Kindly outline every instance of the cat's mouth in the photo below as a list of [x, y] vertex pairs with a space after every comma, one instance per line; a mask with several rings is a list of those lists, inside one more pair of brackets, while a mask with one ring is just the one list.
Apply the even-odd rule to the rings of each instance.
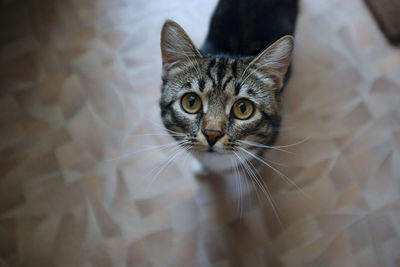
[[231, 151], [234, 151], [237, 144], [232, 142], [226, 143], [218, 142], [214, 144], [211, 146], [207, 144], [207, 145], [196, 140], [192, 139], [190, 143], [190, 150], [194, 152], [201, 153], [219, 155], [225, 154], [229, 154], [234, 153]]
[[205, 147], [201, 149], [197, 149], [198, 152], [214, 154], [224, 154], [227, 152], [224, 149], [216, 147], [212, 146], [214, 147]]
[[217, 155], [218, 154], [228, 154], [233, 150], [229, 147], [225, 147], [227, 146], [221, 147], [216, 147], [212, 146], [214, 147], [209, 147], [205, 149], [199, 151], [209, 154], [208, 153]]

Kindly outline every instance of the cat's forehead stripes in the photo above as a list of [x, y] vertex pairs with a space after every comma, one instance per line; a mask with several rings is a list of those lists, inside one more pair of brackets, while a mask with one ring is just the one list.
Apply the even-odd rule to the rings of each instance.
[[231, 72], [233, 77], [235, 78], [237, 77], [238, 65], [238, 60], [234, 59], [232, 64], [231, 65]]
[[225, 91], [228, 85], [234, 81], [237, 76], [238, 68], [238, 60], [236, 59], [220, 57], [216, 58], [214, 57], [209, 60], [206, 70], [206, 75], [210, 83], [207, 89], [211, 91]]
[[228, 60], [223, 58], [220, 58], [218, 61], [217, 74], [216, 72], [217, 80], [217, 85], [218, 89], [222, 89], [221, 87], [223, 78], [224, 78], [226, 73], [227, 63]]
[[216, 81], [215, 81], [213, 76], [212, 74], [212, 70], [215, 65], [216, 61], [216, 58], [212, 58], [212, 59], [209, 64], [207, 68], [207, 69], [206, 73], [208, 77], [212, 82], [212, 86], [215, 87], [216, 85]]
[[203, 78], [199, 78], [201, 79], [198, 79], [198, 87], [201, 92], [205, 91], [204, 90], [205, 82]]
[[222, 91], [225, 91], [226, 87], [228, 84], [228, 83], [232, 81], [233, 77], [231, 76], [229, 76], [225, 81], [222, 87]]

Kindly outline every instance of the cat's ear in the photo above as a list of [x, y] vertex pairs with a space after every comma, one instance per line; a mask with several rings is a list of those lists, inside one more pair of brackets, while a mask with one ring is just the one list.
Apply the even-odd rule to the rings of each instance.
[[172, 68], [178, 66], [182, 63], [195, 57], [202, 57], [201, 53], [195, 46], [189, 37], [180, 25], [173, 21], [169, 20], [164, 23], [161, 33], [161, 50], [162, 54], [163, 70], [166, 72]]
[[277, 89], [281, 89], [283, 85], [283, 80], [286, 73], [290, 64], [294, 46], [294, 39], [291, 35], [286, 35], [275, 42], [270, 46], [260, 53], [250, 64], [255, 66], [259, 70], [263, 72], [270, 78], [275, 82], [275, 86]]

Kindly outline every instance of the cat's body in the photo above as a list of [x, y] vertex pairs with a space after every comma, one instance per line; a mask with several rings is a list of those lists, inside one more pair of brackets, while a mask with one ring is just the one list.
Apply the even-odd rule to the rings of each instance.
[[[165, 126], [181, 145], [189, 149], [198, 160], [197, 166], [202, 165], [207, 171], [222, 172], [231, 168], [235, 164], [246, 164], [256, 157], [262, 155], [266, 146], [271, 146], [275, 141], [279, 131], [281, 115], [281, 92], [290, 61], [293, 48], [293, 38], [286, 34], [293, 34], [297, 13], [297, 0], [220, 0], [212, 18], [208, 36], [201, 51], [195, 47], [188, 36], [179, 25], [171, 21], [166, 22], [163, 28], [161, 42], [163, 61], [163, 76], [162, 95], [160, 103], [162, 119]], [[264, 50], [270, 43], [274, 43]]]
[[298, 0], [220, 0], [213, 14], [206, 40], [201, 49], [204, 53], [216, 55], [221, 54], [240, 57], [247, 56], [256, 56], [263, 50], [281, 37], [287, 35], [294, 35], [295, 27], [298, 9]]

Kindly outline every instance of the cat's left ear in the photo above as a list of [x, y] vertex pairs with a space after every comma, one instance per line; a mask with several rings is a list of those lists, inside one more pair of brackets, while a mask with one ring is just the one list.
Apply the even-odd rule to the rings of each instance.
[[201, 53], [196, 47], [181, 26], [173, 21], [169, 20], [164, 23], [161, 34], [161, 50], [162, 54], [163, 68], [164, 72], [167, 72], [174, 67], [177, 67], [181, 64], [193, 58], [198, 57], [202, 57]]
[[286, 73], [290, 64], [294, 46], [294, 39], [291, 35], [286, 35], [275, 42], [270, 46], [260, 53], [249, 65], [254, 65], [257, 69], [264, 73], [275, 82], [275, 86], [279, 91], [283, 86], [283, 80]]

